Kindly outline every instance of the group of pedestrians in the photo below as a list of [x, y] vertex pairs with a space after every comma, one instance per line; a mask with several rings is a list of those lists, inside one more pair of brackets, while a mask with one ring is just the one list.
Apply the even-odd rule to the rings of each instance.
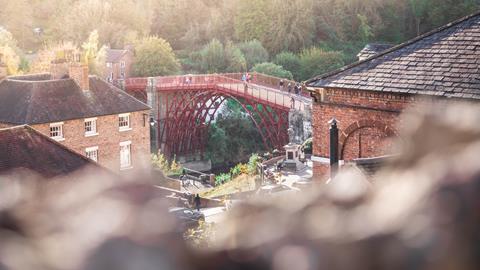
[[[296, 94], [297, 96], [301, 91], [302, 86], [298, 82], [293, 85], [292, 82], [289, 81], [286, 87], [288, 92], [288, 93], [292, 93], [292, 92]], [[284, 91], [285, 86], [285, 82], [282, 78], [279, 83], [279, 86], [280, 90]]]

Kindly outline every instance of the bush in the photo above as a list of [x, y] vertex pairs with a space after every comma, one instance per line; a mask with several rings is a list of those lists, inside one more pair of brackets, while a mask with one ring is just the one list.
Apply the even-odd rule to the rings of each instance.
[[298, 80], [299, 79], [300, 69], [301, 68], [300, 59], [297, 55], [291, 52], [283, 52], [277, 55], [276, 55], [273, 61], [276, 64], [281, 66], [286, 70], [291, 72], [294, 78], [294, 79]]
[[250, 69], [254, 66], [259, 63], [266, 62], [268, 61], [269, 57], [268, 51], [264, 48], [261, 42], [257, 40], [253, 40], [251, 41], [245, 42], [238, 44], [238, 48], [240, 49], [244, 56], [246, 60], [247, 64], [247, 68]]
[[140, 41], [136, 47], [136, 52], [135, 61], [133, 67], [134, 73], [136, 76], [147, 77], [171, 75], [177, 74], [180, 69], [180, 64], [175, 55], [169, 43], [163, 39], [153, 36], [151, 37], [147, 37]]
[[344, 58], [342, 53], [338, 51], [327, 51], [316, 47], [312, 47], [303, 51], [300, 56], [301, 70], [300, 76], [300, 80], [307, 80], [315, 76], [321, 75], [328, 72], [344, 66]]
[[232, 179], [231, 178], [230, 174], [224, 174], [226, 173], [218, 175], [215, 178], [215, 183], [216, 185], [220, 185], [228, 182]]
[[232, 177], [234, 177], [238, 176], [242, 174], [248, 174], [248, 165], [240, 163], [241, 164], [238, 164], [230, 170], [230, 173]]
[[260, 156], [258, 154], [254, 154], [249, 158], [248, 167], [248, 173], [251, 175], [255, 175], [257, 172], [257, 165], [260, 161], [261, 162]]
[[258, 64], [254, 66], [251, 70], [253, 72], [263, 73], [264, 74], [276, 77], [288, 79], [290, 80], [294, 78], [291, 72], [286, 70], [281, 66], [269, 62], [265, 62], [265, 63]]

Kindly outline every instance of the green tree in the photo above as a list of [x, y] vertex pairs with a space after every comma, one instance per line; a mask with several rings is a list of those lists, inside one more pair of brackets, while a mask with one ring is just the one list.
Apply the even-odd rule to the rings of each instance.
[[314, 0], [270, 0], [268, 11], [269, 25], [267, 33], [268, 33], [261, 41], [270, 52], [277, 53], [284, 50], [295, 51], [299, 51], [304, 48], [313, 45], [314, 35], [316, 27], [315, 24], [315, 17], [313, 16]]
[[90, 73], [104, 76], [103, 67], [105, 66], [106, 50], [106, 46], [101, 46], [100, 48], [99, 41], [99, 35], [97, 30], [93, 30], [90, 34], [87, 40], [82, 44], [83, 54], [85, 58], [86, 63], [88, 63]]
[[259, 40], [263, 41], [268, 33], [269, 27], [269, 21], [268, 12], [269, 0], [241, 0], [236, 2], [237, 6], [236, 11], [234, 18], [234, 23], [235, 35], [237, 39], [241, 41]]
[[300, 58], [295, 54], [291, 52], [287, 52], [285, 51], [275, 56], [273, 63], [274, 63], [281, 66], [286, 70], [291, 72], [294, 78], [294, 79], [298, 80], [299, 79], [300, 67], [301, 67], [300, 62]]
[[303, 51], [300, 55], [301, 70], [300, 79], [302, 80], [306, 80], [315, 76], [320, 75], [344, 66], [343, 56], [341, 52], [335, 51], [326, 51], [322, 49], [316, 47], [312, 47]]
[[200, 53], [201, 55], [201, 67], [202, 71], [209, 73], [216, 73], [223, 72], [226, 67], [225, 53], [223, 44], [217, 39], [214, 39], [202, 49]]
[[250, 69], [254, 66], [259, 63], [267, 62], [269, 59], [269, 55], [268, 51], [264, 48], [261, 42], [257, 40], [253, 40], [249, 41], [238, 44], [238, 46], [241, 51], [245, 57], [247, 64], [247, 68]]
[[411, 7], [415, 23], [416, 34], [417, 36], [421, 34], [420, 26], [423, 19], [429, 6], [429, 0], [409, 0], [410, 7]]
[[225, 57], [227, 64], [225, 71], [228, 72], [242, 72], [246, 70], [247, 68], [247, 62], [241, 50], [231, 42], [229, 41], [225, 47]]
[[263, 73], [264, 74], [276, 77], [289, 79], [289, 80], [293, 79], [293, 75], [290, 71], [286, 70], [281, 66], [268, 62], [264, 62], [266, 63], [261, 63], [254, 66], [251, 70], [253, 72]]
[[180, 65], [169, 43], [163, 39], [153, 36], [142, 39], [136, 46], [136, 55], [133, 67], [133, 71], [136, 76], [142, 76], [147, 77], [171, 75], [179, 73]]

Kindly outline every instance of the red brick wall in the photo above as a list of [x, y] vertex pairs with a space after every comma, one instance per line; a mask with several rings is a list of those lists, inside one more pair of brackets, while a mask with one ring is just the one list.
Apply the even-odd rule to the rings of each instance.
[[[395, 136], [400, 114], [404, 109], [415, 101], [413, 96], [398, 94], [390, 94], [353, 90], [330, 89], [326, 90], [320, 90], [316, 95], [317, 99], [313, 107], [312, 123], [313, 127], [313, 156], [329, 158], [329, 126], [328, 122], [333, 118], [337, 118], [339, 130], [340, 158], [347, 161], [357, 158], [373, 157], [388, 154], [391, 147], [392, 141]], [[323, 179], [328, 178], [328, 164], [322, 164], [314, 161], [314, 173], [318, 179]]]
[[[118, 123], [118, 115], [101, 116], [97, 118], [97, 129], [98, 135], [89, 137], [85, 137], [84, 124], [84, 119], [80, 119], [64, 121], [63, 131], [65, 140], [60, 142], [80, 154], [85, 155], [85, 148], [98, 146], [98, 163], [114, 171], [120, 171], [120, 148], [119, 143], [125, 141], [131, 141], [131, 156], [133, 169], [136, 169], [149, 167], [150, 161], [150, 135], [148, 117], [147, 117], [144, 126], [144, 114], [148, 115], [149, 111], [141, 111], [139, 112], [134, 112], [130, 114], [130, 120], [131, 130], [119, 132]], [[44, 134], [50, 137], [50, 124], [41, 124], [31, 126]]]

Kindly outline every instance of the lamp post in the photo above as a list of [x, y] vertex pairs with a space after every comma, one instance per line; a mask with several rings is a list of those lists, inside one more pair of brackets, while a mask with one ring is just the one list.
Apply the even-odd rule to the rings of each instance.
[[152, 117], [150, 117], [150, 124], [151, 146], [152, 150], [154, 150], [154, 153], [157, 154], [159, 149], [158, 148], [158, 134], [157, 129], [155, 126], [159, 123]]
[[338, 171], [339, 164], [338, 149], [339, 144], [338, 143], [338, 132], [337, 121], [334, 117], [328, 122], [330, 125], [330, 178], [333, 179]]

